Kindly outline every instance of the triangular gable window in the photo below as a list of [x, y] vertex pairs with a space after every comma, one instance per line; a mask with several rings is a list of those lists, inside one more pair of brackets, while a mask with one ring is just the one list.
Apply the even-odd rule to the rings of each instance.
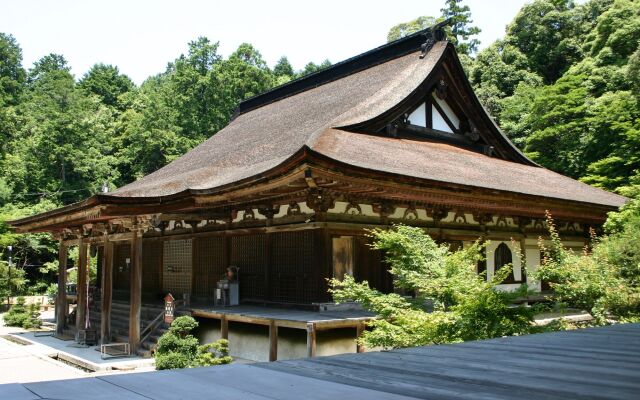
[[439, 98], [434, 92], [428, 100], [422, 103], [409, 114], [407, 121], [410, 125], [422, 127], [449, 133], [459, 133], [461, 122], [458, 116], [445, 100]]
[[[441, 99], [434, 93], [432, 96], [435, 103], [434, 106], [436, 105], [443, 111], [446, 116], [448, 120], [455, 128], [457, 131], [460, 127], [460, 120], [458, 117], [446, 101]], [[433, 128], [436, 129], [438, 128]]]
[[426, 105], [427, 104], [423, 103], [411, 113], [408, 118], [410, 124], [423, 127], [427, 127]]
[[454, 133], [450, 126], [447, 123], [444, 117], [440, 114], [435, 105], [432, 105], [432, 129], [446, 132], [450, 133]]

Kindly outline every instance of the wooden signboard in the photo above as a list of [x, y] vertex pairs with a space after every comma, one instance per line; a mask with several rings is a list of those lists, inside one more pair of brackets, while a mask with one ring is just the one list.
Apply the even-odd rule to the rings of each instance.
[[174, 318], [174, 312], [175, 308], [174, 297], [169, 293], [164, 297], [165, 305], [165, 309], [164, 322], [170, 324], [173, 322]]

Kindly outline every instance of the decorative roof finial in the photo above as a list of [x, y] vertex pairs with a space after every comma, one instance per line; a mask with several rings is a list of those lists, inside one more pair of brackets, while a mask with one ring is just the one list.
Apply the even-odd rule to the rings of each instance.
[[426, 39], [425, 42], [421, 46], [421, 52], [420, 59], [423, 59], [436, 42], [446, 40], [446, 33], [444, 27], [452, 23], [452, 19], [449, 18], [433, 26], [424, 32], [424, 35]]

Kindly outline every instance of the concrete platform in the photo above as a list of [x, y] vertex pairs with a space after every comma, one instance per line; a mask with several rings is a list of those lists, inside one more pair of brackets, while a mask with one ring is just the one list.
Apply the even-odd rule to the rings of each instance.
[[98, 346], [92, 346], [88, 347], [79, 345], [73, 341], [69, 341], [61, 340], [53, 336], [41, 336], [43, 333], [25, 332], [20, 333], [13, 333], [12, 336], [30, 342], [34, 345], [32, 349], [39, 352], [40, 354], [61, 359], [67, 362], [74, 363], [82, 367], [95, 372], [118, 370], [129, 370], [142, 368], [153, 369], [155, 364], [153, 358], [143, 358], [136, 355], [127, 357], [102, 359]]

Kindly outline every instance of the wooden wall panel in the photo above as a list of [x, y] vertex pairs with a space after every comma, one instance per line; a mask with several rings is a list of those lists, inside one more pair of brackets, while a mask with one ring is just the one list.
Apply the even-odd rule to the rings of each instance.
[[221, 279], [226, 270], [225, 259], [225, 238], [221, 236], [215, 236], [213, 237], [203, 237], [194, 239], [194, 255], [192, 296], [205, 299], [213, 299], [215, 295], [216, 282]]
[[265, 300], [265, 274], [267, 258], [266, 255], [266, 234], [235, 236], [230, 238], [230, 250], [229, 265], [239, 267], [240, 297], [241, 301], [246, 300]]
[[388, 271], [389, 267], [384, 261], [384, 257], [381, 251], [372, 249], [369, 245], [371, 239], [364, 236], [355, 236], [355, 267], [354, 278], [358, 281], [367, 280], [371, 287], [385, 293], [389, 293], [393, 291], [393, 285], [392, 278]]
[[142, 259], [142, 297], [152, 299], [160, 299], [163, 297], [163, 293], [161, 285], [162, 251], [162, 241], [147, 240], [143, 240]]

